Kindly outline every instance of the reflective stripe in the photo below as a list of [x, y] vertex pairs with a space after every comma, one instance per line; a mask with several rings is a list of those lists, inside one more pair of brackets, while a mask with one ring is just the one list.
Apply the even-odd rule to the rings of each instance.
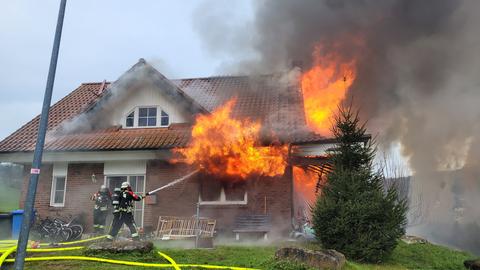
[[114, 237], [110, 235], [107, 235], [107, 238], [110, 239], [114, 239]]
[[109, 208], [105, 207], [100, 207], [101, 212], [102, 211], [105, 211]]
[[138, 237], [140, 235], [138, 233], [134, 233], [133, 232], [132, 237]]
[[102, 225], [98, 225], [99, 228], [104, 228], [106, 226]]
[[118, 200], [114, 200], [113, 202], [112, 200], [112, 204], [119, 204], [119, 201]]

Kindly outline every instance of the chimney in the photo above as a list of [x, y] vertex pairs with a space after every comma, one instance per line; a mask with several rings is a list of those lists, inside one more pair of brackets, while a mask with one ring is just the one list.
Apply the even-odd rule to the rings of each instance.
[[104, 88], [105, 90], [106, 80], [104, 79], [97, 93], [98, 96], [102, 95]]

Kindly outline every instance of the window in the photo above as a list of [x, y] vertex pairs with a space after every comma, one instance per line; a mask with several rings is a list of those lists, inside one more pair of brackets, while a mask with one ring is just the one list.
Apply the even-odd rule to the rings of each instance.
[[126, 118], [126, 127], [133, 127], [134, 125], [135, 112], [133, 110]]
[[51, 198], [50, 203], [51, 206], [62, 207], [64, 206], [65, 199], [66, 183], [66, 176], [54, 176], [52, 180]]
[[200, 204], [205, 205], [247, 205], [247, 189], [245, 181], [237, 182], [224, 182], [217, 179], [213, 179], [210, 177], [206, 177], [202, 178], [200, 190], [200, 194], [199, 198]]
[[139, 127], [150, 126], [156, 126], [157, 124], [157, 108], [155, 107], [151, 107], [147, 108], [139, 108], [139, 112], [138, 125]]
[[165, 111], [156, 106], [147, 106], [143, 107], [136, 107], [126, 115], [123, 121], [125, 127], [129, 128], [148, 127], [167, 127], [170, 123], [169, 114]]
[[169, 116], [165, 111], [161, 110], [161, 126], [168, 126], [169, 124]]

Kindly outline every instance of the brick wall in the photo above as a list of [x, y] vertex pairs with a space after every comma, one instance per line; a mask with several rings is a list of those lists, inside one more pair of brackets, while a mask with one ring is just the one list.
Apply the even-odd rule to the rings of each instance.
[[[104, 179], [103, 172], [103, 163], [82, 163], [80, 164], [68, 164], [68, 170], [67, 181], [64, 207], [54, 207], [50, 206], [50, 199], [52, 179], [52, 164], [47, 164], [42, 166], [40, 178], [38, 183], [35, 204], [35, 208], [41, 217], [52, 216], [63, 216], [72, 215], [77, 216], [84, 221], [85, 229], [87, 232], [91, 230], [93, 215], [93, 207], [94, 203], [90, 200], [90, 196], [98, 190]], [[23, 186], [23, 191], [27, 190], [30, 167], [25, 166], [25, 180]], [[22, 209], [26, 192], [22, 192], [22, 196], [20, 205]], [[96, 174], [97, 183], [92, 183], [92, 174]]]
[[[200, 216], [213, 218], [217, 220], [217, 230], [221, 233], [229, 234], [234, 225], [235, 216], [249, 214], [262, 214], [266, 213], [272, 217], [272, 221], [276, 231], [284, 234], [289, 231], [291, 220], [292, 185], [291, 169], [289, 166], [284, 175], [276, 177], [260, 177], [249, 179], [246, 185], [248, 200], [248, 205], [202, 205], [200, 209]], [[93, 202], [89, 200], [92, 193], [97, 191], [104, 179], [102, 163], [83, 163], [81, 164], [69, 164], [68, 169], [65, 203], [65, 207], [50, 207], [50, 195], [52, 179], [52, 164], [43, 165], [38, 186], [35, 207], [41, 216], [71, 215], [84, 215], [86, 231], [91, 231]], [[156, 204], [145, 204], [144, 221], [144, 226], [150, 226], [156, 230], [158, 217], [162, 215], [181, 216], [193, 216], [196, 212], [196, 205], [199, 194], [200, 182], [205, 175], [199, 174], [181, 183], [156, 193]], [[165, 161], [153, 160], [147, 162], [146, 183], [146, 192], [155, 189], [189, 173], [193, 169], [183, 164], [171, 164]], [[25, 165], [25, 179], [28, 180], [30, 168]], [[92, 183], [91, 177], [94, 172], [98, 183]], [[28, 181], [24, 181], [23, 191], [26, 190]], [[24, 196], [20, 204], [23, 208]]]
[[[284, 175], [272, 178], [270, 177], [259, 177], [247, 180], [248, 205], [202, 205], [200, 209], [200, 215], [204, 217], [209, 217], [217, 220], [217, 230], [221, 233], [230, 234], [234, 224], [234, 220], [236, 215], [257, 214], [264, 214], [265, 212], [272, 217], [273, 225], [277, 232], [284, 234], [290, 230], [291, 218], [292, 186], [291, 168], [289, 166]], [[154, 205], [145, 204], [144, 226], [151, 226], [155, 229], [157, 225], [158, 217], [162, 215], [183, 216], [193, 216], [196, 212], [196, 205], [199, 194], [200, 182], [205, 175], [199, 174], [183, 182], [172, 187], [163, 190], [156, 193], [157, 199], [157, 203]], [[178, 164], [173, 165], [162, 161], [150, 161], [147, 163], [146, 190], [149, 191], [166, 184], [184, 175], [193, 170], [187, 166]]]

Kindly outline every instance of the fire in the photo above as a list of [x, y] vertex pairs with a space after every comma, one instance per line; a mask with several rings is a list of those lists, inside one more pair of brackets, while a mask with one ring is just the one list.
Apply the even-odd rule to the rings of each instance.
[[314, 205], [317, 196], [316, 191], [316, 186], [319, 175], [311, 171], [307, 171], [297, 166], [293, 166], [294, 191], [296, 208], [295, 211], [298, 218], [306, 217], [308, 220], [311, 214], [310, 211], [310, 207]]
[[352, 84], [356, 77], [355, 60], [346, 61], [335, 53], [324, 53], [322, 45], [317, 45], [313, 53], [314, 63], [313, 67], [301, 76], [301, 85], [303, 93], [305, 114], [308, 126], [314, 131], [323, 135], [329, 135], [331, 125], [330, 121], [331, 117], [336, 111], [340, 103], [345, 97], [348, 89]]
[[261, 126], [259, 122], [254, 122], [247, 119], [239, 120], [231, 118], [232, 109], [236, 101], [232, 99], [222, 106], [218, 108], [209, 115], [201, 115], [197, 117], [196, 122], [192, 130], [192, 137], [190, 144], [187, 148], [175, 149], [175, 152], [180, 153], [184, 158], [184, 162], [197, 165], [212, 174], [224, 176], [238, 176], [243, 179], [252, 174], [268, 176], [274, 176], [283, 174], [286, 166], [286, 162], [287, 146], [278, 146], [258, 147], [259, 136]]

